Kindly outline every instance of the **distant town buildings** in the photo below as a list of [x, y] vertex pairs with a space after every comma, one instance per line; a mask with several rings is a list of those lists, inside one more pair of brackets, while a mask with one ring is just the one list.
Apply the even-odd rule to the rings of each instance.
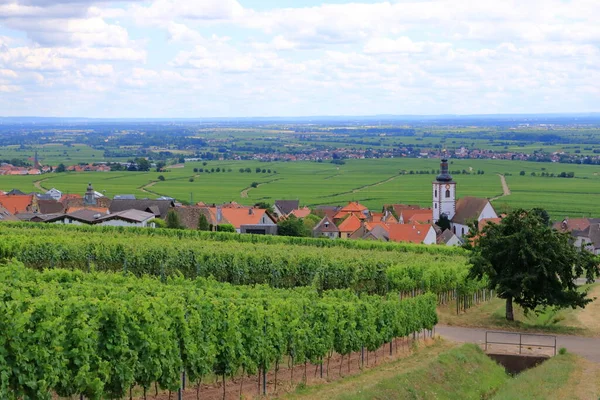
[[[83, 194], [64, 194], [55, 187], [44, 193], [24, 193], [15, 189], [8, 192], [0, 191], [0, 222], [13, 221], [22, 221], [76, 225], [89, 225], [154, 227], [156, 219], [166, 220], [169, 212], [176, 212], [183, 228], [194, 229], [220, 230], [221, 226], [228, 226], [237, 233], [276, 235], [278, 231], [278, 222], [293, 218], [305, 219], [312, 215], [318, 221], [312, 230], [312, 236], [333, 239], [390, 241], [432, 245], [461, 246], [473, 222], [480, 228], [489, 223], [500, 223], [501, 219], [488, 199], [472, 197], [458, 198], [459, 186], [450, 173], [447, 158], [442, 158], [439, 172], [432, 184], [432, 207], [406, 204], [387, 204], [377, 211], [369, 209], [358, 202], [353, 201], [343, 206], [317, 206], [313, 208], [301, 207], [299, 200], [276, 200], [271, 209], [243, 205], [233, 202], [221, 204], [206, 204], [201, 202], [193, 205], [182, 205], [169, 196], [158, 199], [138, 199], [132, 194], [118, 195], [111, 199], [96, 191], [90, 182]], [[573, 219], [566, 218], [553, 226], [558, 230], [572, 234], [576, 245], [600, 255], [600, 219], [585, 218]]]

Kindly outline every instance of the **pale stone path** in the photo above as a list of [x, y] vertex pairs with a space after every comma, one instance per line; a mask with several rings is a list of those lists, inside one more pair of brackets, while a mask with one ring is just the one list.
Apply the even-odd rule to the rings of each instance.
[[503, 190], [503, 194], [490, 199], [492, 201], [497, 200], [503, 197], [512, 195], [511, 194], [511, 192], [506, 180], [505, 176], [501, 174], [498, 174], [499, 178], [500, 176], [501, 183]]
[[46, 178], [33, 182], [35, 188], [43, 192], [45, 192], [48, 190], [41, 186], [41, 184], [49, 179], [50, 178]]
[[155, 185], [158, 182], [156, 181], [151, 181], [151, 182], [139, 188], [142, 192], [152, 194], [155, 194], [147, 190], [148, 189]]

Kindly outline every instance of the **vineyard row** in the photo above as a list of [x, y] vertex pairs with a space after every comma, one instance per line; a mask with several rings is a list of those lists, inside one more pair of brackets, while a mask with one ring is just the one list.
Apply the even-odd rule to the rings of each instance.
[[358, 293], [379, 294], [406, 292], [417, 290], [438, 293], [458, 289], [462, 295], [482, 289], [484, 282], [469, 280], [467, 258], [463, 255], [436, 254], [405, 252], [401, 253], [375, 250], [349, 250], [341, 248], [321, 248], [291, 245], [209, 241], [157, 236], [132, 236], [90, 231], [85, 233], [71, 230], [57, 231], [55, 235], [48, 235], [53, 231], [45, 229], [21, 229], [0, 227], [0, 258], [14, 258], [35, 269], [50, 268], [76, 269], [86, 271], [130, 272], [137, 276], [149, 275], [162, 276], [182, 275], [187, 278], [214, 277], [217, 281], [243, 285], [266, 284], [276, 288], [291, 288], [305, 286], [312, 286], [319, 290], [350, 289]]
[[79, 395], [92, 399], [123, 397], [134, 384], [143, 388], [144, 393], [155, 385], [165, 390], [177, 390], [181, 383], [181, 374], [185, 372], [189, 381], [199, 383], [204, 378], [214, 375], [224, 377], [277, 370], [285, 358], [293, 364], [324, 364], [336, 353], [345, 356], [363, 349], [373, 351], [394, 340], [434, 326], [437, 321], [435, 295], [427, 294], [399, 301], [398, 296], [358, 296], [348, 289], [320, 293], [309, 287], [289, 290], [277, 289], [266, 286], [235, 286], [201, 278], [193, 280], [176, 277], [164, 279], [95, 272], [89, 273], [57, 269], [40, 272], [25, 268], [18, 263], [12, 262], [0, 268], [0, 398], [50, 399], [52, 392], [65, 397]]

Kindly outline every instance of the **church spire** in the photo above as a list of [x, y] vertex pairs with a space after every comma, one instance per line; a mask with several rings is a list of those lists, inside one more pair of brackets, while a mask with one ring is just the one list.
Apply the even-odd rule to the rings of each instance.
[[449, 173], [448, 166], [448, 160], [446, 156], [444, 156], [441, 161], [440, 168], [440, 173], [437, 177], [436, 180], [439, 182], [452, 182], [453, 178], [452, 177]]
[[92, 186], [91, 181], [88, 185], [88, 186], [87, 190], [84, 196], [84, 206], [96, 205], [96, 201], [95, 192]]

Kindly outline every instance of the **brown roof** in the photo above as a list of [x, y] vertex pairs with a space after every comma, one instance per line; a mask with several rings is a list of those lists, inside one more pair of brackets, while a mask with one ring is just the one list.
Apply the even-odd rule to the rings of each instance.
[[422, 243], [425, 239], [432, 226], [428, 224], [395, 224], [390, 226], [390, 232], [389, 237], [391, 241], [399, 242]]
[[38, 200], [38, 207], [39, 213], [43, 214], [47, 214], [64, 213], [65, 209], [63, 204], [57, 201], [53, 200]]
[[314, 211], [315, 215], [317, 215], [321, 217], [327, 216], [333, 219], [336, 214], [338, 213], [341, 208], [342, 207], [336, 206], [315, 206]]
[[362, 225], [350, 235], [349, 236], [350, 239], [360, 239], [365, 238], [363, 237], [369, 233], [369, 232], [365, 226], [363, 225]]
[[377, 225], [368, 233], [369, 235], [378, 240], [389, 240], [389, 227], [382, 225]]
[[562, 221], [554, 224], [553, 227], [558, 230], [564, 232], [579, 231], [583, 231], [589, 228], [590, 224], [590, 219], [586, 218], [579, 218], [569, 219], [567, 218]]
[[275, 202], [275, 206], [286, 216], [290, 214], [293, 211], [299, 208], [299, 200], [276, 200]]
[[477, 219], [485, 207], [489, 202], [489, 200], [484, 198], [468, 197], [463, 197], [457, 201], [456, 206], [456, 211], [454, 216], [451, 221], [457, 223], [464, 225], [466, 225], [470, 220]]
[[592, 243], [595, 249], [599, 249], [600, 247], [600, 223], [592, 223], [588, 229], [588, 237]]
[[109, 208], [111, 213], [114, 213], [132, 209], [148, 212], [152, 212], [156, 217], [165, 218], [169, 210], [174, 206], [174, 202], [171, 200], [160, 200], [140, 199], [132, 200], [124, 199], [120, 200], [119, 199], [111, 201]]
[[328, 232], [331, 233], [335, 233], [340, 232], [338, 228], [330, 217], [326, 216], [313, 228], [313, 231], [318, 232], [324, 233]]
[[[201, 215], [205, 215], [209, 224], [217, 225], [216, 217], [211, 211], [208, 207], [200, 206], [183, 206], [179, 207], [176, 207], [175, 210], [179, 216], [182, 224], [189, 229], [198, 229], [199, 220]], [[229, 223], [223, 221], [220, 223]]]
[[437, 237], [437, 244], [446, 244], [456, 235], [449, 229], [448, 229], [443, 232]]

